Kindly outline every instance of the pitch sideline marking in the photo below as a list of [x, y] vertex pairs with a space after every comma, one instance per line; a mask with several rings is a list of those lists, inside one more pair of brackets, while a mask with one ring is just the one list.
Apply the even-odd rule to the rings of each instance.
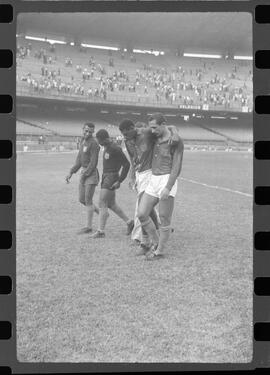
[[213, 185], [205, 184], [207, 183], [203, 183], [193, 180], [181, 177], [180, 179], [181, 179], [188, 182], [203, 186], [210, 188], [212, 188], [218, 190], [226, 191], [238, 194], [249, 197], [252, 197], [253, 195], [248, 193], [240, 192], [242, 191], [235, 190], [228, 188]]

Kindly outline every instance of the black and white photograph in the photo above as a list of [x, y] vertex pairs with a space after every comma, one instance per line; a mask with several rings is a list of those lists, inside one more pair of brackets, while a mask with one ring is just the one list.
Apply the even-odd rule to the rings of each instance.
[[159, 12], [86, 13], [20, 13], [17, 18], [16, 53], [16, 328], [17, 358], [19, 362], [70, 363], [190, 363], [246, 364], [252, 362], [253, 346], [253, 80], [252, 14], [243, 12]]
[[[104, 0], [64, 0], [67, 1], [73, 2], [82, 1], [87, 2], [87, 1], [91, 2], [92, 1], [106, 1]], [[214, 1], [225, 1], [223, 0], [196, 0], [199, 1], [209, 2]], [[195, 1], [193, 0], [175, 0], [173, 1], [182, 2], [186, 2]], [[251, 1], [249, 0], [226, 0], [226, 2], [237, 1]], [[20, 0], [23, 1], [39, 1], [37, 0]], [[42, 0], [45, 1], [60, 1], [58, 0]], [[124, 0], [127, 1], [137, 1], [135, 0]], [[169, 1], [167, 0], [158, 0], [161, 1]], [[152, 0], [144, 0], [147, 1], [154, 1]], [[117, 1], [115, 0], [110, 0], [113, 1]]]

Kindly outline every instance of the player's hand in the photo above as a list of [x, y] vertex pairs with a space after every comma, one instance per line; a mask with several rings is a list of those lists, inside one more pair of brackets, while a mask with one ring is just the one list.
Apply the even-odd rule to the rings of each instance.
[[130, 179], [129, 183], [128, 184], [130, 189], [134, 191], [134, 189], [135, 191], [137, 187], [136, 184], [136, 180], [134, 179]]
[[160, 196], [160, 200], [163, 200], [168, 199], [170, 191], [169, 189], [165, 187], [162, 191]]
[[168, 140], [168, 144], [172, 146], [174, 146], [178, 144], [179, 142], [179, 135], [176, 133], [172, 133], [172, 131]]
[[70, 183], [70, 180], [72, 175], [70, 172], [70, 174], [66, 176], [65, 181], [66, 179], [66, 183]]
[[110, 189], [113, 190], [118, 189], [120, 186], [120, 182], [118, 181], [116, 181], [111, 187]]
[[168, 141], [168, 144], [172, 146], [177, 145], [179, 142], [179, 137], [178, 137], [175, 135], [171, 135]]

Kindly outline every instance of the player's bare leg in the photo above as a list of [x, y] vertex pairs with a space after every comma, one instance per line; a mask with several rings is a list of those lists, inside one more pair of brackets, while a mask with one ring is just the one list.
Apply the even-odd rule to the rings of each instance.
[[149, 215], [153, 222], [157, 230], [158, 230], [160, 225], [158, 215], [156, 209], [157, 208], [153, 208], [150, 213], [150, 215]]
[[171, 231], [171, 225], [170, 227], [174, 204], [174, 197], [170, 196], [169, 195], [168, 199], [162, 200], [160, 200], [159, 205], [159, 215], [161, 224], [160, 227], [160, 233], [158, 246], [155, 252], [157, 254], [163, 254], [164, 250], [169, 238]]
[[109, 205], [109, 209], [110, 209], [119, 217], [127, 224], [127, 234], [128, 236], [131, 232], [134, 226], [134, 222], [133, 220], [128, 218], [128, 217], [120, 207], [115, 201], [115, 198]]
[[105, 236], [105, 229], [108, 217], [109, 217], [108, 209], [109, 203], [113, 196], [114, 192], [107, 189], [101, 189], [100, 193], [99, 206], [99, 221], [98, 228], [97, 232], [92, 235], [91, 238], [104, 238]]
[[95, 207], [93, 203], [93, 198], [96, 186], [97, 185], [89, 184], [85, 186], [85, 203], [87, 211], [87, 224], [88, 228], [92, 229], [92, 225], [94, 213], [95, 211]]
[[132, 231], [131, 238], [133, 242], [134, 243], [138, 243], [140, 244], [142, 240], [142, 233], [141, 224], [138, 218], [138, 208], [140, 197], [142, 194], [142, 193], [138, 196], [137, 196], [135, 208], [134, 217], [134, 227]]
[[168, 198], [164, 200], [160, 200], [159, 205], [159, 213], [161, 224], [159, 232], [160, 233], [159, 240], [157, 247], [152, 247], [150, 251], [146, 255], [146, 260], [156, 260], [162, 258], [164, 255], [164, 250], [169, 238], [171, 231], [172, 231], [170, 226], [174, 205], [174, 199], [171, 195]]
[[158, 244], [159, 238], [157, 230], [153, 222], [150, 217], [150, 213], [157, 203], [159, 199], [155, 197], [144, 193], [141, 198], [139, 205], [138, 212], [138, 217], [141, 223], [142, 227], [148, 235], [150, 238], [153, 244]]
[[[137, 239], [137, 237], [140, 241], [140, 244], [143, 249], [144, 250], [150, 246], [151, 245], [151, 241], [145, 229], [142, 227], [140, 222], [138, 218], [138, 208], [140, 204], [141, 199], [143, 195], [143, 191], [142, 193], [140, 193], [137, 199], [135, 210], [135, 224], [132, 235], [133, 239]], [[157, 229], [158, 227], [154, 220], [158, 217], [157, 216], [157, 215], [153, 215], [154, 219], [152, 219], [156, 227]], [[151, 219], [152, 217], [153, 210], [156, 214], [156, 212], [154, 207], [150, 214]]]
[[107, 189], [101, 189], [100, 195], [99, 212], [100, 210], [99, 219], [99, 231], [105, 232], [104, 231], [106, 226], [107, 220], [109, 216], [108, 207], [110, 203], [111, 199], [112, 200], [115, 193], [116, 192], [111, 191]]
[[[94, 193], [95, 189], [95, 185], [85, 185], [81, 183], [79, 185], [79, 202], [85, 206], [87, 210], [87, 226], [81, 229], [78, 233], [78, 234], [82, 234], [91, 233], [92, 231], [92, 221], [93, 217], [92, 210], [92, 200]], [[94, 187], [93, 189], [90, 187]]]

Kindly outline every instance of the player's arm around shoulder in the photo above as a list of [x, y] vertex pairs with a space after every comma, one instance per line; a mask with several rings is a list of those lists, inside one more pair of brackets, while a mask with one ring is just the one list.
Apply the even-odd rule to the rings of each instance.
[[168, 128], [170, 132], [169, 144], [173, 146], [176, 146], [181, 140], [180, 136], [179, 135], [177, 127], [173, 125], [168, 126]]

